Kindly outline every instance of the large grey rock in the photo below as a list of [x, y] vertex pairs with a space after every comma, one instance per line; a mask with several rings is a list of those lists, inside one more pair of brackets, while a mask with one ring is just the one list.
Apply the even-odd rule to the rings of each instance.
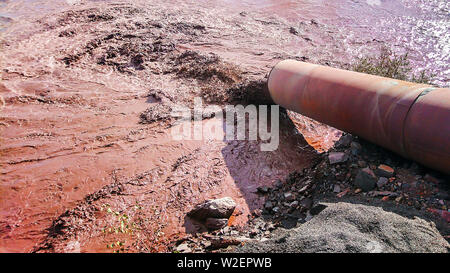
[[377, 178], [371, 169], [367, 167], [368, 168], [361, 169], [356, 176], [354, 182], [356, 186], [366, 192], [371, 190], [374, 189], [377, 183]]
[[193, 210], [188, 213], [188, 216], [198, 220], [204, 220], [208, 218], [224, 218], [228, 219], [232, 214], [236, 206], [235, 202], [232, 198], [228, 197], [224, 197], [224, 198], [209, 200], [203, 203], [196, 206]]
[[279, 230], [275, 238], [264, 242], [253, 242], [236, 249], [237, 252], [364, 252], [448, 252], [450, 245], [439, 233], [434, 224], [419, 218], [410, 219], [391, 212], [385, 211], [379, 207], [340, 202], [342, 203], [322, 203], [326, 208], [307, 222], [297, 228], [286, 230]]

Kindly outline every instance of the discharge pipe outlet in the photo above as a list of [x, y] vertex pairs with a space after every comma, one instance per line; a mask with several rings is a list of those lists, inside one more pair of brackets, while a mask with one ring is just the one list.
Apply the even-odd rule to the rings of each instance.
[[286, 60], [278, 63], [271, 71], [268, 80], [268, 91], [273, 102], [288, 109], [339, 129], [361, 137], [431, 168], [450, 174], [450, 88], [436, 88], [430, 85], [420, 84], [360, 73], [291, 60]]

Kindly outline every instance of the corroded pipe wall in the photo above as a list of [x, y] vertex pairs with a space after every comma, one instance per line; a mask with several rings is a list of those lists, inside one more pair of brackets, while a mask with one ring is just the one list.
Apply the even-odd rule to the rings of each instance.
[[344, 131], [357, 135], [393, 151], [405, 157], [410, 158], [430, 167], [450, 174], [450, 89], [441, 89], [431, 86], [338, 69], [291, 60], [286, 60], [278, 63], [271, 71], [268, 81], [268, 89], [271, 97], [274, 102], [284, 107]]

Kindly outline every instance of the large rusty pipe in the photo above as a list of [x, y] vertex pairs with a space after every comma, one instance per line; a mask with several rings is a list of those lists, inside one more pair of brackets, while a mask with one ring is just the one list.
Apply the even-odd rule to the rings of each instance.
[[291, 60], [286, 60], [278, 63], [271, 71], [268, 80], [268, 90], [273, 101], [277, 104], [321, 122], [363, 138], [425, 165], [450, 175], [450, 89], [438, 88], [429, 85], [413, 83], [302, 62]]

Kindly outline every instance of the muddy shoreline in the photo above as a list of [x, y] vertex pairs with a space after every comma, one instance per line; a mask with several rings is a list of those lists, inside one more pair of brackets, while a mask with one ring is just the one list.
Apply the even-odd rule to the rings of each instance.
[[[211, 251], [242, 243], [237, 238], [270, 238], [271, 233], [255, 229], [254, 221], [262, 221], [276, 228], [293, 224], [286, 219], [291, 212], [265, 210], [265, 204], [271, 197], [274, 202], [292, 186], [303, 188], [305, 177], [314, 177], [314, 189], [298, 195], [299, 201], [311, 198], [311, 205], [286, 208], [300, 211], [294, 225], [301, 224], [314, 202], [323, 200], [322, 195], [363, 198], [366, 203], [386, 197], [357, 192], [352, 182], [359, 168], [388, 164], [396, 170], [395, 180], [383, 190], [398, 194], [385, 202], [419, 211], [429, 221], [434, 221], [442, 235], [448, 239], [448, 224], [430, 210], [448, 211], [448, 177], [399, 158], [362, 140], [354, 139], [363, 151], [337, 167], [328, 164], [328, 152], [351, 152], [349, 146], [334, 147], [343, 134], [339, 131], [292, 112], [282, 112], [280, 146], [276, 152], [260, 152], [259, 141], [176, 141], [171, 139], [170, 130], [174, 122], [168, 113], [177, 105], [191, 106], [195, 97], [201, 98], [205, 105], [261, 103], [260, 92], [270, 68], [279, 60], [290, 58], [344, 68], [352, 57], [345, 49], [336, 28], [307, 19], [294, 28], [289, 21], [261, 13], [237, 10], [217, 11], [185, 5], [169, 7], [162, 1], [156, 1], [152, 6], [126, 3], [84, 3], [30, 22], [30, 28], [20, 28], [16, 33], [3, 35], [2, 43], [0, 95], [4, 98], [6, 107], [1, 111], [0, 252], [173, 252], [180, 243], [190, 241], [195, 251]], [[238, 203], [225, 231], [208, 232], [185, 215], [202, 201], [226, 196], [233, 198]], [[301, 37], [302, 53], [294, 54], [299, 44], [297, 38]], [[221, 244], [220, 236], [231, 236], [230, 242]], [[273, 189], [261, 195], [261, 186]], [[378, 48], [377, 41], [366, 47]]]

